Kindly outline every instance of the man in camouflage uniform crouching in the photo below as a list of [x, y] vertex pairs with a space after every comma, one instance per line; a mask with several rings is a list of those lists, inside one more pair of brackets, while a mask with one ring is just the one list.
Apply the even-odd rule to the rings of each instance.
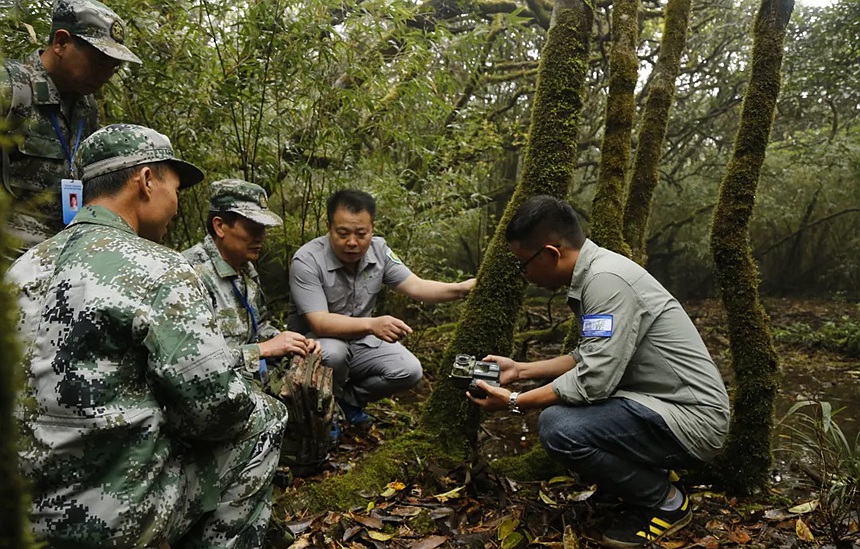
[[229, 346], [242, 355], [245, 376], [249, 378], [263, 378], [268, 367], [267, 361], [292, 354], [304, 357], [320, 350], [319, 343], [296, 332], [281, 330], [271, 322], [257, 272], [252, 262], [259, 258], [268, 228], [283, 225], [281, 218], [269, 209], [266, 191], [258, 185], [237, 179], [227, 179], [211, 183], [206, 236], [203, 241], [182, 252], [200, 277], [209, 293], [222, 332]]
[[21, 241], [18, 254], [58, 232], [64, 226], [60, 195], [61, 179], [76, 179], [72, 161], [79, 144], [99, 127], [97, 105], [93, 95], [107, 83], [122, 62], [141, 63], [140, 59], [125, 46], [125, 23], [109, 8], [96, 0], [56, 0], [49, 43], [22, 60], [5, 60], [0, 67], [0, 174], [4, 189], [15, 201], [5, 232]]
[[229, 350], [213, 316], [208, 296], [193, 269], [180, 254], [158, 244], [177, 210], [177, 190], [198, 183], [204, 176], [196, 167], [175, 158], [168, 138], [151, 129], [130, 125], [115, 125], [100, 129], [82, 143], [78, 159], [85, 191], [85, 205], [68, 228], [25, 253], [9, 270], [6, 277], [18, 290], [27, 383], [18, 411], [21, 434], [20, 465], [23, 475], [32, 480], [32, 523], [36, 536], [53, 548], [106, 548], [159, 547], [166, 543], [173, 548], [261, 548], [270, 514], [271, 483], [277, 463], [286, 416], [284, 407], [273, 399], [264, 400], [235, 369]]

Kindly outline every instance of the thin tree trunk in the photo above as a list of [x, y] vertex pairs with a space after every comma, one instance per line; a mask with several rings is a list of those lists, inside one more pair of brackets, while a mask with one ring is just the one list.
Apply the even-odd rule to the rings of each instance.
[[654, 192], [658, 183], [658, 170], [668, 125], [669, 113], [673, 104], [682, 53], [685, 47], [690, 17], [692, 0], [669, 0], [666, 6], [663, 32], [659, 55], [650, 84], [638, 137], [638, 145], [624, 213], [623, 231], [625, 240], [630, 247], [633, 259], [642, 265], [646, 264], [646, 235]]
[[[577, 134], [583, 86], [587, 75], [589, 43], [593, 19], [592, 9], [586, 0], [556, 0], [547, 40], [542, 53], [521, 180], [501, 219], [479, 270], [477, 286], [470, 296], [452, 339], [444, 354], [442, 367], [452, 363], [456, 353], [468, 353], [480, 357], [489, 352], [506, 353], [511, 350], [515, 322], [523, 299], [524, 284], [505, 241], [504, 230], [517, 207], [529, 197], [545, 193], [565, 199], [572, 181], [577, 151]], [[428, 407], [422, 418], [422, 426], [445, 440], [464, 440], [472, 442], [476, 436], [479, 417], [474, 408], [448, 380], [438, 383], [429, 400]]]
[[613, 5], [612, 20], [612, 49], [610, 57], [610, 77], [605, 119], [605, 130], [602, 147], [597, 189], [592, 206], [590, 237], [601, 246], [630, 257], [630, 250], [623, 236], [623, 206], [626, 187], [626, 176], [630, 159], [632, 125], [635, 112], [635, 90], [638, 74], [637, 46], [639, 34], [638, 20], [639, 0], [616, 0]]
[[[17, 339], [17, 305], [7, 286], [0, 283], [0, 518], [0, 549], [24, 549], [33, 547], [27, 519], [29, 503], [23, 481], [19, 474], [17, 447], [18, 436], [13, 414], [18, 382], [16, 373], [20, 363], [19, 346]], [[5, 251], [11, 249], [7, 244], [6, 237], [0, 228], [0, 257], [6, 257]], [[6, 261], [0, 260], [0, 271], [4, 276], [8, 266]], [[0, 219], [5, 219], [5, 204], [0, 204]]]
[[735, 373], [734, 410], [727, 447], [721, 459], [720, 473], [730, 493], [745, 494], [766, 486], [770, 471], [774, 401], [778, 386], [778, 362], [768, 318], [758, 296], [759, 274], [752, 253], [749, 236], [749, 223], [755, 203], [755, 195], [772, 125], [776, 102], [779, 94], [784, 39], [787, 25], [794, 7], [794, 0], [762, 0], [755, 24], [751, 77], [745, 96], [733, 155], [722, 183], [712, 222], [711, 247], [723, 302], [727, 313], [733, 369]]

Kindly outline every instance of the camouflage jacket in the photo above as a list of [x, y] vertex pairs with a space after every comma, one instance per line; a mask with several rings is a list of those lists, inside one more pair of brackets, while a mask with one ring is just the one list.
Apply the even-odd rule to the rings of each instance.
[[[15, 204], [10, 226], [21, 232], [44, 232], [44, 237], [35, 238], [35, 243], [56, 233], [63, 228], [60, 200], [60, 179], [70, 177], [70, 164], [52, 121], [53, 113], [70, 155], [75, 147], [79, 127], [82, 140], [99, 128], [97, 106], [93, 95], [62, 97], [46, 71], [36, 50], [23, 61], [6, 60], [0, 70], [0, 118], [10, 139], [0, 139], [0, 144], [14, 141], [13, 146], [5, 146], [2, 157], [2, 176], [4, 187], [15, 196]], [[31, 200], [45, 191], [49, 191], [36, 202]], [[22, 214], [33, 219], [21, 219]]]
[[12, 265], [5, 278], [16, 288], [21, 315], [19, 329], [24, 346], [23, 367], [27, 382], [17, 409], [20, 430], [19, 467], [32, 484], [32, 523], [37, 535], [51, 538], [52, 546], [84, 546], [68, 540], [86, 541], [88, 547], [144, 547], [162, 538], [186, 510], [183, 495], [192, 489], [214, 490], [214, 502], [219, 498], [218, 479], [206, 476], [192, 487], [187, 479], [186, 448], [206, 448], [243, 433], [254, 403], [251, 385], [234, 372], [225, 341], [218, 329], [201, 281], [179, 253], [137, 236], [123, 219], [101, 206], [85, 206], [66, 230], [28, 251]]
[[[249, 261], [238, 274], [222, 257], [211, 236], [207, 235], [203, 241], [184, 251], [183, 253], [202, 280], [211, 298], [218, 322], [227, 344], [242, 356], [236, 356], [237, 364], [243, 364], [243, 375], [251, 379], [259, 369], [260, 351], [256, 341], [264, 341], [276, 336], [281, 331], [270, 322], [258, 275], [253, 265]], [[247, 302], [253, 309], [257, 321], [258, 337], [255, 342], [252, 324], [249, 313], [233, 289], [233, 282], [246, 298]]]

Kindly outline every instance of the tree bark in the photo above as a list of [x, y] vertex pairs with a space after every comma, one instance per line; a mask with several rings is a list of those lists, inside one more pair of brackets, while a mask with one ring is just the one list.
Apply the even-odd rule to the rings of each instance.
[[722, 182], [713, 218], [710, 241], [716, 274], [728, 320], [732, 364], [735, 374], [734, 409], [727, 446], [718, 468], [729, 493], [748, 494], [767, 485], [772, 458], [770, 445], [775, 397], [778, 386], [778, 362], [768, 318], [758, 296], [759, 276], [750, 245], [749, 228], [760, 172], [769, 138], [777, 99], [779, 94], [784, 41], [787, 25], [794, 6], [794, 0], [762, 0], [755, 22], [751, 76], [744, 100], [733, 154]]
[[612, 50], [610, 56], [610, 77], [605, 119], [605, 127], [596, 194], [592, 206], [592, 222], [590, 228], [590, 238], [600, 245], [629, 257], [630, 250], [623, 236], [623, 206], [626, 187], [626, 175], [630, 159], [632, 124], [635, 112], [635, 90], [638, 74], [637, 46], [639, 34], [638, 20], [639, 0], [615, 0], [612, 14]]
[[[20, 363], [19, 345], [17, 339], [17, 305], [7, 286], [0, 283], [0, 518], [0, 549], [25, 549], [33, 547], [28, 521], [29, 503], [23, 480], [19, 475], [17, 447], [18, 434], [13, 415], [18, 383], [17, 371]], [[7, 244], [6, 236], [0, 228], [0, 257], [7, 257], [5, 251], [11, 249]], [[0, 219], [6, 219], [6, 208], [9, 202], [0, 196]], [[1, 260], [0, 272], [5, 273], [8, 266], [7, 261]]]
[[669, 115], [674, 99], [677, 78], [680, 72], [681, 56], [685, 48], [691, 10], [692, 0], [669, 0], [666, 6], [665, 18], [659, 55], [650, 84], [638, 137], [638, 144], [625, 207], [623, 227], [624, 238], [631, 250], [631, 257], [641, 265], [646, 264], [646, 235], [654, 192], [658, 183], [658, 171], [668, 126]]

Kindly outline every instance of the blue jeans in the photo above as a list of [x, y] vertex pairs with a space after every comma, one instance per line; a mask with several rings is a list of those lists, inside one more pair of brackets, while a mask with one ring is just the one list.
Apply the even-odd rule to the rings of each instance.
[[543, 410], [539, 419], [540, 440], [550, 456], [579, 475], [582, 480], [596, 484], [600, 490], [620, 496], [627, 503], [648, 507], [657, 507], [668, 496], [670, 489], [667, 470], [691, 468], [702, 464], [701, 460], [690, 455], [678, 441], [660, 415], [635, 401], [624, 398], [611, 398], [595, 404], [578, 406], [555, 405]]

